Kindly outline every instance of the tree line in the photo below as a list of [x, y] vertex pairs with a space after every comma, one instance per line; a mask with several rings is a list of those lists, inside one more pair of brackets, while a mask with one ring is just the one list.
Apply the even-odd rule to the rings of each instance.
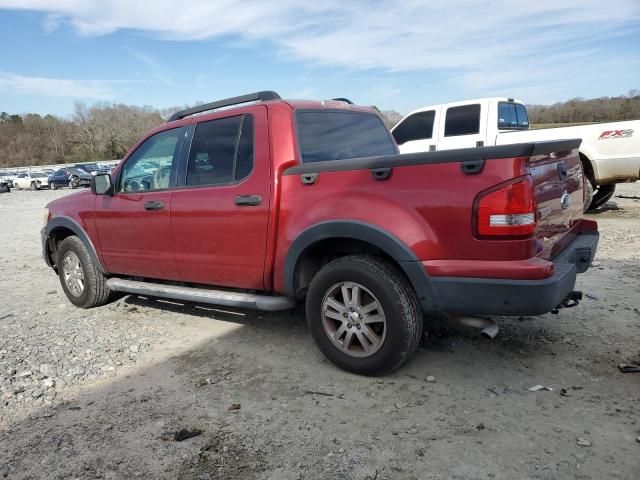
[[[180, 107], [158, 110], [151, 107], [141, 107], [112, 103], [97, 103], [90, 106], [78, 101], [71, 115], [66, 118], [50, 115], [0, 113], [0, 167], [13, 167], [121, 159], [133, 144], [148, 130], [162, 123]], [[530, 124], [594, 122], [640, 119], [640, 90], [631, 90], [626, 95], [593, 99], [578, 98], [550, 105], [528, 105]], [[396, 124], [403, 116], [394, 110], [381, 111], [375, 106], [389, 128]]]

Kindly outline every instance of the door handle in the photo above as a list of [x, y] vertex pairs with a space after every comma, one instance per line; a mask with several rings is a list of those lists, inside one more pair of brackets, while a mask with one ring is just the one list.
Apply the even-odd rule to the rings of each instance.
[[147, 201], [149, 202], [145, 202], [144, 206], [145, 210], [152, 211], [163, 210], [164, 208], [164, 202], [162, 201]]
[[235, 197], [234, 201], [235, 205], [240, 206], [257, 206], [261, 205], [262, 201], [262, 197], [259, 195], [241, 195]]

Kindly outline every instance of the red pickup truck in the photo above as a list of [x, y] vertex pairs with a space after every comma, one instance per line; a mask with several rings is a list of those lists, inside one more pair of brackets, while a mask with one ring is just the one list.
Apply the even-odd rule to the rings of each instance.
[[584, 178], [578, 155], [579, 140], [546, 142], [399, 155], [394, 140], [375, 111], [343, 101], [287, 101], [270, 91], [215, 102], [179, 112], [136, 144], [112, 173], [93, 176], [92, 189], [60, 198], [48, 204], [42, 234], [44, 260], [57, 272], [70, 302], [84, 309], [105, 304], [113, 291], [264, 310], [288, 309], [306, 298], [307, 323], [317, 345], [332, 362], [349, 371], [373, 376], [388, 373], [403, 364], [417, 347], [423, 328], [423, 314], [470, 315], [539, 315], [574, 303], [580, 293], [573, 291], [577, 275], [590, 267], [598, 242], [597, 223], [582, 218]]

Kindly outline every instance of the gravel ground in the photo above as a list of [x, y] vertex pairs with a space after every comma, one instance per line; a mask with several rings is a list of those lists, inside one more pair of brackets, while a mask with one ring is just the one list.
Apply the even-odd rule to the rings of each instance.
[[[619, 186], [614, 203], [590, 216], [600, 222], [601, 242], [594, 268], [580, 277], [578, 287], [593, 296], [574, 309], [535, 318], [502, 318], [500, 334], [493, 342], [478, 338], [476, 331], [460, 331], [451, 337], [426, 340], [408, 365], [392, 376], [375, 379], [346, 374], [326, 362], [311, 341], [301, 311], [284, 314], [215, 309], [129, 296], [88, 312], [75, 308], [66, 300], [57, 279], [40, 258], [39, 232], [43, 205], [69, 191], [14, 192], [0, 196], [0, 478], [15, 478], [374, 479], [640, 479], [640, 373], [621, 373], [618, 364], [640, 362], [640, 184]], [[526, 389], [539, 383], [554, 390], [531, 392]]]

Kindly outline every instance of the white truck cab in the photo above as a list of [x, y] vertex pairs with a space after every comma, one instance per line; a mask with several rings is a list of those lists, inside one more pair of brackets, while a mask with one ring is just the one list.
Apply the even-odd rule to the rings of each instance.
[[392, 132], [401, 153], [407, 153], [477, 147], [560, 139], [581, 138], [580, 154], [585, 174], [588, 178], [588, 199], [584, 208], [596, 208], [610, 199], [614, 192], [616, 183], [634, 181], [640, 179], [640, 120], [590, 124], [578, 126], [531, 130], [525, 105], [517, 99], [504, 97], [491, 97], [423, 107], [411, 112], [392, 128]]

